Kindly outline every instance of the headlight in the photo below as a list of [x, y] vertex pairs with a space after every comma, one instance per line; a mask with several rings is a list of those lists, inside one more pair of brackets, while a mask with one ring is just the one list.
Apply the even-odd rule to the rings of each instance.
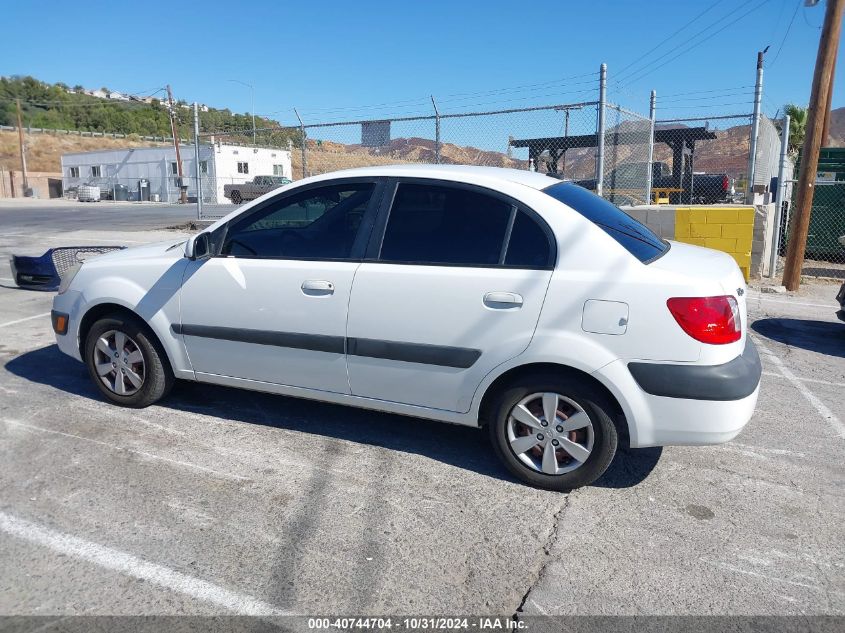
[[58, 294], [62, 294], [67, 291], [74, 278], [82, 267], [82, 263], [78, 263], [68, 269], [65, 273], [61, 278], [60, 284], [58, 290]]

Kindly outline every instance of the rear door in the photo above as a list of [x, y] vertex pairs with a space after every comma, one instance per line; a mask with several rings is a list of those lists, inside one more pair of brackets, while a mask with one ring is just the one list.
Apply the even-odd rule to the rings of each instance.
[[345, 357], [345, 328], [352, 281], [370, 235], [380, 191], [377, 181], [344, 179], [300, 188], [281, 194], [229, 224], [219, 256], [188, 263], [181, 293], [181, 330], [189, 358], [200, 379], [204, 373], [349, 394]]
[[536, 214], [509, 198], [488, 189], [433, 180], [413, 179], [394, 181], [385, 194], [386, 205], [370, 246], [368, 257], [355, 274], [347, 330], [347, 361], [351, 391], [355, 395], [458, 412], [468, 411], [476, 387], [491, 369], [524, 351], [533, 335], [554, 266], [555, 246], [551, 230]]

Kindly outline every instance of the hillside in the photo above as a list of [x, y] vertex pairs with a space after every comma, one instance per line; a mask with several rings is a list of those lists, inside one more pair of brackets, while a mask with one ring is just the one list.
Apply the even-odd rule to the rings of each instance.
[[[434, 162], [434, 140], [410, 137], [393, 139], [387, 146], [378, 148], [308, 139], [308, 169], [310, 173], [319, 173], [362, 166], [422, 162]], [[142, 140], [82, 137], [60, 134], [28, 134], [26, 140], [28, 147], [28, 166], [31, 171], [58, 172], [60, 168], [60, 156], [64, 153], [105, 149], [162, 145]], [[697, 171], [712, 172], [725, 172], [735, 178], [747, 170], [748, 135], [749, 131], [747, 124], [718, 131], [718, 139], [697, 143], [696, 148], [695, 167]], [[525, 161], [509, 157], [505, 153], [447, 143], [441, 145], [441, 159], [444, 163], [526, 168]], [[595, 168], [594, 148], [568, 151], [566, 159], [566, 178], [591, 178]], [[0, 169], [19, 169], [18, 140], [17, 133], [12, 131], [0, 131]], [[834, 146], [845, 146], [845, 107], [832, 111], [831, 130]], [[645, 161], [644, 147], [620, 145], [614, 149], [615, 160], [620, 163]], [[655, 160], [671, 163], [671, 151], [664, 143], [655, 147]], [[294, 149], [292, 156], [294, 175], [301, 175], [301, 153]]]

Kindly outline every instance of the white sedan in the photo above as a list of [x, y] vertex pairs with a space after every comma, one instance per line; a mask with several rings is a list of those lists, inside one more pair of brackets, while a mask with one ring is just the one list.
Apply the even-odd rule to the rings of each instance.
[[399, 166], [358, 169], [313, 177], [280, 188], [243, 207], [188, 240], [127, 249], [88, 260], [64, 278], [51, 315], [60, 350], [85, 363], [95, 384], [107, 399], [122, 406], [145, 407], [164, 397], [177, 378], [288, 395], [488, 428], [496, 452], [513, 475], [535, 486], [562, 491], [594, 482], [607, 468], [620, 445], [715, 444], [733, 439], [750, 419], [757, 399], [762, 366], [746, 328], [745, 282], [733, 259], [720, 252], [664, 240], [608, 202], [575, 185], [526, 171], [457, 166]]

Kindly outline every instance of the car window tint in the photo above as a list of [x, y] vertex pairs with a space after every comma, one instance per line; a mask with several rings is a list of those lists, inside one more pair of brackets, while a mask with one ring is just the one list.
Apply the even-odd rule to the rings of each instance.
[[516, 216], [508, 244], [505, 261], [506, 265], [511, 266], [535, 268], [543, 268], [551, 265], [550, 258], [551, 254], [549, 238], [541, 226], [531, 217], [523, 211], [519, 211]]
[[400, 184], [391, 209], [379, 258], [384, 261], [463, 265], [495, 265], [499, 262], [512, 208], [510, 204], [491, 196], [460, 188], [414, 184]]
[[542, 190], [547, 194], [562, 202], [598, 226], [641, 262], [649, 262], [668, 250], [669, 245], [646, 226], [627, 214], [610, 202], [579, 186], [569, 183], [557, 183]]
[[357, 183], [328, 186], [309, 190], [300, 194], [289, 195], [240, 220], [235, 220], [228, 232], [221, 254], [247, 258], [310, 258], [343, 259], [350, 257], [357, 233], [374, 188], [372, 183]]

